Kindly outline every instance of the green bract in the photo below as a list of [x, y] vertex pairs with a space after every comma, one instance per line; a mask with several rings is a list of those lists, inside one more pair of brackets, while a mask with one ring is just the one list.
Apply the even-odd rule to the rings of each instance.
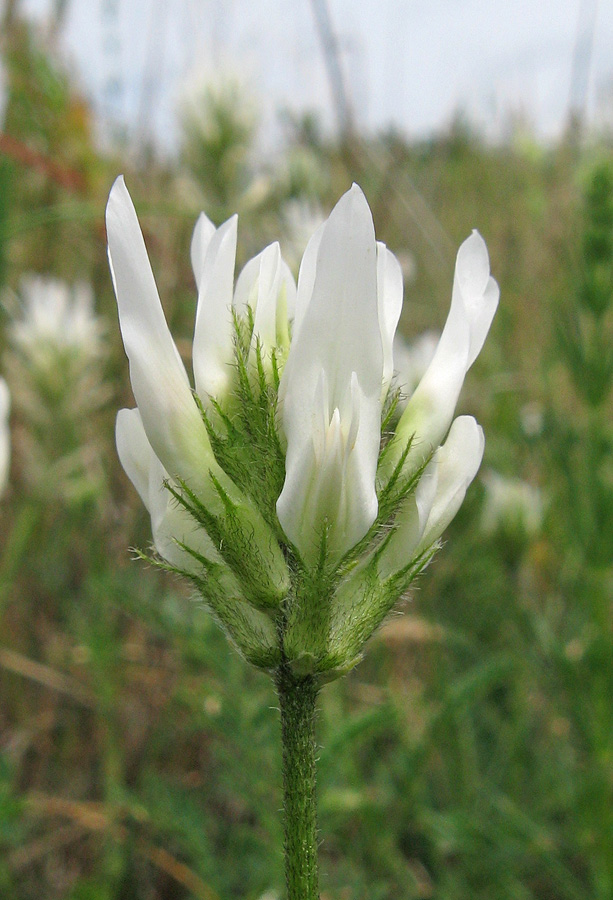
[[497, 305], [499, 288], [490, 276], [486, 246], [476, 231], [459, 249], [450, 315], [431, 363], [400, 418], [396, 410], [392, 345], [402, 305], [402, 277], [398, 261], [375, 237], [371, 213], [362, 191], [354, 184], [311, 239], [304, 253], [297, 287], [276, 243], [248, 262], [234, 285], [237, 217], [217, 228], [202, 214], [195, 228], [191, 254], [198, 295], [193, 351], [194, 390], [167, 327], [136, 216], [122, 178], [111, 191], [107, 212], [109, 255], [137, 410], [121, 410], [117, 419], [117, 444], [121, 462], [151, 514], [154, 544], [165, 565], [191, 579], [224, 629], [247, 659], [265, 669], [289, 663], [297, 673], [334, 677], [358, 662], [365, 643], [430, 559], [439, 537], [459, 507], [483, 457], [483, 432], [472, 417], [452, 418], [464, 376], [482, 346]]

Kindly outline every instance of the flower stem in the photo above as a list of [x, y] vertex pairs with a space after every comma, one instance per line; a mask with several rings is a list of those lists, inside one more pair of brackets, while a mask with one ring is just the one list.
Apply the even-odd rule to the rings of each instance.
[[298, 678], [285, 663], [277, 669], [276, 678], [281, 714], [283, 757], [283, 775], [285, 830], [285, 866], [287, 890], [287, 900], [319, 900], [317, 847], [315, 739], [314, 732], [316, 702], [318, 687], [312, 676]]

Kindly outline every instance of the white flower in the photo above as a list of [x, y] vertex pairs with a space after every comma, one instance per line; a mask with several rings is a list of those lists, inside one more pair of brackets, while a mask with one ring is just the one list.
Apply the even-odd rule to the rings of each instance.
[[96, 358], [102, 353], [104, 326], [101, 319], [95, 314], [93, 292], [88, 284], [80, 283], [72, 287], [56, 279], [37, 276], [27, 276], [22, 279], [19, 291], [22, 309], [21, 316], [15, 318], [9, 329], [9, 334], [13, 344], [29, 361], [32, 368], [42, 372], [51, 367], [56, 367], [60, 355], [70, 355], [84, 360]]
[[307, 243], [296, 286], [276, 242], [247, 263], [234, 285], [237, 217], [216, 228], [202, 213], [190, 249], [198, 293], [193, 352], [195, 395], [165, 321], [136, 214], [122, 179], [116, 180], [107, 209], [109, 255], [137, 410], [121, 410], [116, 421], [119, 456], [150, 514], [157, 553], [196, 582], [211, 607], [238, 644], [245, 643], [244, 600], [266, 623], [251, 621], [261, 637], [258, 651], [247, 641], [245, 654], [270, 659], [273, 645], [300, 672], [341, 672], [356, 661], [366, 640], [432, 554], [437, 541], [457, 511], [482, 461], [484, 432], [470, 416], [452, 419], [464, 376], [482, 346], [499, 298], [484, 243], [476, 232], [459, 249], [450, 314], [438, 344], [391, 437], [382, 435], [382, 418], [394, 377], [394, 338], [402, 307], [403, 273], [395, 256], [376, 240], [371, 212], [362, 191], [354, 184]]
[[520, 410], [520, 423], [523, 433], [529, 438], [538, 438], [543, 432], [545, 415], [542, 407], [538, 402], [534, 401], [525, 404]]
[[11, 316], [7, 331], [9, 343], [4, 359], [4, 370], [11, 387], [12, 401], [22, 427], [16, 434], [20, 463], [19, 469], [24, 481], [38, 496], [78, 503], [102, 494], [106, 483], [103, 449], [96, 431], [95, 416], [108, 401], [112, 391], [102, 372], [108, 349], [105, 323], [95, 312], [92, 288], [84, 282], [71, 286], [55, 278], [31, 275], [22, 278], [18, 293], [5, 292], [2, 299]]
[[[285, 533], [311, 563], [317, 556], [325, 530], [326, 550], [338, 559], [363, 538], [375, 521], [378, 509], [376, 475], [380, 444], [382, 405], [392, 378], [394, 336], [402, 305], [402, 274], [397, 260], [383, 244], [376, 244], [371, 214], [362, 192], [355, 185], [336, 206], [327, 222], [316, 232], [306, 250], [300, 272], [294, 334], [280, 390], [287, 447], [285, 484], [276, 509]], [[438, 448], [449, 429], [464, 376], [480, 350], [498, 303], [498, 287], [490, 276], [487, 252], [482, 238], [475, 232], [459, 249], [450, 315], [430, 364], [407, 405], [382, 465], [382, 483], [391, 476], [409, 441], [412, 445], [403, 469], [409, 475]], [[472, 480], [482, 457], [482, 441], [471, 440], [466, 464]], [[451, 517], [436, 535], [432, 526], [424, 532], [434, 542]], [[473, 426], [463, 426], [458, 435], [475, 434]], [[407, 555], [416, 547], [407, 545]]]
[[10, 433], [9, 428], [10, 396], [8, 387], [6, 381], [0, 377], [0, 496], [4, 491], [8, 481], [10, 458]]
[[180, 87], [178, 99], [179, 113], [185, 127], [190, 131], [200, 134], [208, 141], [218, 144], [228, 137], [223, 132], [224, 126], [230, 125], [234, 134], [250, 134], [256, 126], [259, 112], [257, 98], [251, 91], [245, 78], [237, 72], [230, 69], [220, 70], [216, 67], [203, 68], [199, 67], [190, 71]]
[[197, 528], [195, 521], [171, 496], [165, 485], [170, 477], [154, 453], [147, 438], [138, 409], [121, 409], [117, 415], [116, 428], [116, 439], [119, 459], [151, 517], [153, 540], [157, 552], [170, 563], [182, 569], [195, 572], [199, 570], [195, 556], [189, 554], [181, 545], [185, 544], [204, 557], [214, 560], [219, 559], [210, 539], [202, 528]]
[[543, 521], [544, 507], [541, 491], [536, 487], [520, 479], [505, 477], [491, 470], [482, 477], [485, 488], [485, 499], [481, 519], [481, 527], [486, 534], [493, 534], [497, 532], [510, 533], [532, 537], [540, 530]]
[[258, 666], [268, 668], [279, 663], [274, 624], [270, 618], [245, 604], [238, 584], [226, 567], [204, 529], [197, 526], [192, 516], [172, 497], [167, 488], [169, 477], [153, 451], [145, 433], [138, 409], [121, 409], [117, 415], [116, 438], [120, 461], [150, 515], [154, 546], [159, 555], [171, 565], [198, 578], [202, 573], [202, 559], [216, 565], [223, 591], [219, 592], [212, 610], [246, 658]]
[[295, 315], [296, 287], [291, 271], [281, 255], [279, 244], [275, 242], [246, 264], [237, 281], [234, 296], [233, 306], [237, 314], [245, 316], [249, 307], [253, 315], [253, 334], [251, 346], [251, 360], [253, 361], [257, 343], [261, 346], [265, 367], [270, 370], [273, 350], [281, 350], [281, 358], [288, 352], [290, 344], [289, 326]]

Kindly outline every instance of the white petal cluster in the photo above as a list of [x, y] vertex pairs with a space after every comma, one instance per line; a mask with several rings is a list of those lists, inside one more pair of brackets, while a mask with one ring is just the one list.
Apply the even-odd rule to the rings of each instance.
[[[375, 239], [371, 214], [362, 191], [355, 185], [336, 206], [326, 223], [316, 232], [306, 250], [300, 271], [296, 321], [288, 360], [281, 384], [284, 429], [287, 438], [286, 481], [276, 509], [285, 532], [307, 559], [315, 559], [326, 523], [328, 551], [340, 557], [365, 536], [377, 517], [377, 466], [381, 437], [381, 412], [394, 373], [393, 342], [402, 306], [403, 283], [400, 266], [393, 254]], [[498, 287], [490, 275], [488, 255], [482, 239], [475, 231], [459, 249], [451, 308], [445, 328], [430, 361], [399, 422], [383, 472], [383, 480], [411, 441], [404, 470], [417, 469], [428, 457], [433, 456], [416, 490], [399, 514], [394, 535], [383, 558], [384, 569], [389, 573], [434, 542], [453, 518], [482, 460], [483, 432], [472, 418], [461, 417], [449, 430], [465, 374], [480, 351], [498, 303]]]
[[[482, 347], [498, 303], [498, 287], [491, 277], [485, 241], [475, 231], [459, 249], [449, 316], [438, 343], [389, 440], [382, 442], [382, 419], [395, 374], [394, 340], [403, 302], [403, 276], [398, 260], [375, 236], [372, 215], [362, 191], [354, 184], [305, 246], [297, 286], [276, 242], [248, 262], [234, 283], [237, 225], [235, 215], [217, 229], [203, 213], [197, 221], [190, 250], [198, 296], [193, 347], [194, 392], [167, 326], [135, 211], [122, 178], [112, 188], [107, 211], [109, 255], [137, 410], [121, 410], [116, 421], [119, 456], [151, 515], [154, 543], [161, 557], [189, 573], [201, 559], [217, 567], [227, 560], [228, 548], [212, 527], [199, 528], [190, 512], [177, 503], [177, 494], [186, 489], [219, 522], [231, 506], [233, 528], [242, 528], [267, 573], [269, 591], [279, 604], [284, 596], [298, 596], [294, 609], [284, 607], [285, 651], [299, 656], [301, 643], [311, 638], [312, 622], [299, 588], [290, 589], [292, 572], [343, 571], [343, 563], [365, 540], [363, 560], [352, 575], [332, 577], [330, 591], [339, 597], [374, 596], [368, 580], [398, 588], [415, 559], [424, 558], [456, 513], [480, 465], [484, 447], [483, 432], [471, 416], [453, 417], [464, 377]], [[267, 514], [258, 508], [257, 493], [239, 472], [239, 483], [221, 464], [210, 416], [223, 415], [229, 435], [239, 414], [241, 364], [258, 386], [275, 391], [276, 417], [272, 428], [282, 456], [282, 477]], [[237, 365], [237, 336], [240, 323], [249, 322], [246, 362]], [[367, 632], [366, 614], [350, 611], [360, 635]], [[347, 612], [340, 600], [328, 621], [341, 621]], [[306, 660], [324, 652], [317, 648], [302, 654]], [[404, 486], [393, 503], [389, 500], [398, 485]], [[356, 592], [353, 582], [364, 581]]]
[[[109, 199], [106, 218], [109, 259], [118, 305], [120, 325], [139, 417], [120, 411], [115, 428], [122, 461], [154, 518], [155, 542], [161, 554], [174, 565], [176, 561], [169, 536], [182, 543], [185, 533], [173, 533], [173, 528], [185, 521], [175, 508], [157, 495], [166, 478], [186, 485], [216, 519], [231, 516], [240, 529], [242, 539], [251, 543], [257, 559], [254, 567], [263, 584], [251, 586], [261, 604], [278, 601], [287, 588], [287, 570], [278, 544], [256, 508], [216, 462], [204, 422], [184, 366], [167, 325], [135, 210], [122, 177], [114, 183]], [[204, 407], [228, 392], [233, 376], [233, 289], [236, 243], [236, 216], [217, 229], [202, 213], [196, 226], [190, 251], [198, 295], [193, 351], [195, 388]], [[267, 304], [277, 301], [270, 291], [259, 292], [244, 284], [246, 301], [254, 306], [254, 315], [269, 319]], [[278, 253], [264, 273], [280, 286], [286, 276]], [[204, 557], [216, 563], [215, 549], [208, 539], [204, 541]], [[260, 270], [252, 272], [255, 284]]]
[[326, 540], [328, 551], [339, 558], [365, 535], [378, 513], [375, 480], [380, 441], [384, 349], [377, 300], [377, 251], [372, 220], [364, 195], [355, 185], [339, 202], [322, 228], [315, 233], [305, 252], [299, 276], [296, 317], [291, 345], [280, 388], [283, 426], [287, 441], [285, 485], [277, 503], [278, 518], [287, 536], [310, 563], [317, 556], [324, 526], [328, 531]]

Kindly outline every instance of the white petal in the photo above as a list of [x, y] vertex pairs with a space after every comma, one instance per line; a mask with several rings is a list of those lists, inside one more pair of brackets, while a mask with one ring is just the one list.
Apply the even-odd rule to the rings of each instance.
[[[287, 567], [273, 533], [260, 514], [216, 462], [202, 417], [192, 394], [184, 367], [168, 330], [149, 263], [135, 211], [122, 178], [113, 185], [107, 209], [107, 226], [111, 264], [118, 302], [123, 339], [129, 359], [132, 385], [146, 435], [157, 458], [172, 479], [183, 479], [213, 515], [226, 516], [227, 512], [223, 491], [235, 505], [236, 525], [249, 537], [258, 553], [245, 560], [245, 582], [259, 602], [277, 602], [287, 589]], [[218, 238], [219, 252], [212, 245], [220, 230], [211, 239], [202, 276], [201, 292], [214, 282], [222, 286], [229, 280], [228, 251], [221, 248], [223, 237]], [[209, 257], [211, 261], [210, 278], [206, 275]], [[211, 477], [222, 487], [219, 491]]]
[[454, 421], [445, 444], [438, 449], [422, 475], [414, 493], [407, 498], [397, 515], [395, 529], [382, 554], [379, 563], [380, 578], [385, 578], [405, 567], [438, 539], [455, 516], [463, 501], [468, 487], [476, 475], [483, 456], [484, 444], [483, 431], [473, 417], [461, 416]]
[[304, 444], [287, 469], [286, 481], [277, 505], [279, 519], [289, 539], [300, 549], [305, 561], [311, 562], [316, 558], [319, 548], [323, 524], [328, 524], [327, 547], [330, 556], [340, 557], [361, 539], [376, 517], [377, 509], [376, 495], [372, 489], [374, 473], [370, 460], [364, 457], [364, 442], [359, 442], [362, 408], [364, 397], [354, 372], [349, 388], [351, 399], [344, 406], [352, 405], [353, 409], [342, 419], [338, 406], [328, 419], [325, 377], [320, 380], [317, 393], [318, 402], [312, 412], [312, 440]]
[[281, 258], [280, 267], [280, 275], [278, 293], [276, 303], [276, 346], [289, 348], [290, 342], [290, 323], [295, 320], [297, 291], [295, 282], [290, 268], [283, 258]]
[[222, 398], [227, 391], [232, 376], [234, 327], [232, 317], [232, 302], [237, 235], [237, 217], [235, 214], [211, 236], [203, 264], [196, 317], [193, 348], [193, 366], [196, 391], [205, 404], [208, 397]]
[[[355, 185], [337, 204], [319, 237], [315, 272], [308, 270], [299, 282], [298, 295], [305, 291], [306, 283], [312, 283], [312, 296], [296, 302], [306, 301], [302, 323], [294, 335], [281, 383], [283, 425], [287, 439], [286, 480], [277, 508], [281, 525], [303, 554], [311, 552], [323, 526], [322, 515], [328, 516], [328, 525], [335, 534], [336, 552], [343, 554], [364, 535], [376, 517], [377, 504], [374, 480], [379, 449], [383, 355], [377, 308], [376, 251], [372, 218], [366, 199]], [[326, 427], [329, 450], [324, 474], [317, 472], [309, 455], [314, 439], [314, 424], [324, 408], [334, 412]], [[305, 488], [323, 499], [323, 485], [333, 470], [341, 480], [335, 489], [333, 505], [337, 510], [336, 522], [330, 521], [330, 506], [322, 501], [306, 502], [304, 514], [299, 521], [291, 497], [303, 495]], [[326, 397], [322, 398], [320, 391], [322, 369], [325, 374]]]
[[151, 520], [153, 543], [158, 554], [172, 565], [191, 573], [202, 574], [202, 565], [185, 549], [179, 544], [185, 544], [201, 556], [212, 561], [219, 562], [219, 557], [205, 531], [199, 526], [185, 509], [173, 498], [165, 484], [168, 476], [159, 460], [153, 456], [149, 473], [149, 508]]
[[394, 373], [393, 348], [394, 338], [402, 308], [403, 300], [403, 278], [400, 264], [394, 255], [383, 243], [377, 242], [377, 286], [379, 323], [382, 341], [383, 353], [383, 398], [385, 398]]
[[496, 311], [499, 299], [499, 289], [497, 283], [490, 275], [489, 258], [485, 241], [475, 229], [470, 237], [466, 239], [459, 249], [456, 267], [456, 276], [457, 288], [461, 293], [463, 304], [470, 323], [470, 348], [468, 356], [468, 368], [472, 365], [481, 350]]
[[278, 346], [285, 346], [289, 344], [289, 319], [293, 318], [295, 310], [296, 288], [291, 271], [281, 256], [279, 245], [276, 241], [247, 263], [237, 281], [234, 298], [234, 307], [239, 314], [245, 315], [247, 306], [251, 307], [254, 315], [254, 341], [258, 337], [265, 351], [269, 351]]
[[121, 464], [137, 491], [146, 508], [150, 513], [149, 496], [149, 472], [154, 454], [146, 435], [138, 409], [124, 409], [119, 410], [116, 418], [115, 435], [118, 454]]
[[484, 449], [484, 436], [483, 431], [474, 418], [469, 416], [460, 416], [454, 420], [445, 443], [437, 452], [436, 461], [438, 474], [435, 498], [429, 513], [423, 535], [417, 549], [418, 553], [432, 544], [443, 532], [455, 516], [463, 501], [468, 487], [474, 478], [482, 461]]
[[326, 223], [324, 222], [314, 233], [307, 245], [300, 265], [297, 289], [293, 334], [293, 340], [297, 336], [305, 313], [312, 296], [316, 273], [317, 258]]
[[426, 468], [414, 492], [404, 502], [396, 517], [394, 531], [381, 557], [379, 564], [379, 575], [384, 578], [406, 567], [417, 555], [416, 551], [422, 539], [430, 512], [435, 499], [438, 482], [438, 468], [435, 456]]
[[234, 307], [237, 313], [242, 316], [246, 315], [248, 305], [255, 314], [260, 300], [266, 297], [271, 292], [275, 282], [278, 278], [278, 272], [281, 256], [278, 242], [274, 242], [246, 263], [238, 277], [234, 294]]
[[216, 230], [214, 225], [208, 218], [203, 211], [197, 219], [192, 238], [190, 249], [190, 254], [192, 267], [198, 291], [200, 288], [203, 268], [207, 249], [211, 239]]
[[498, 302], [499, 292], [497, 284], [489, 275], [489, 261], [484, 241], [476, 231], [461, 245], [458, 254], [450, 312], [434, 356], [427, 370], [407, 405], [398, 425], [396, 442], [398, 453], [409, 438], [414, 436], [410, 459], [414, 465], [437, 448], [449, 428], [466, 373], [482, 346], [492, 321]]
[[166, 323], [136, 213], [122, 177], [113, 184], [107, 207], [107, 229], [110, 263], [117, 299], [122, 336], [129, 361], [132, 387], [147, 436], [156, 454], [170, 473], [186, 478], [195, 485], [208, 474], [206, 462], [212, 455], [206, 430], [192, 395], [186, 372]]
[[246, 315], [247, 305], [254, 312], [254, 335], [258, 336], [265, 347], [272, 348], [276, 345], [276, 304], [280, 285], [281, 257], [279, 245], [276, 241], [247, 263], [241, 272], [237, 281], [234, 299], [234, 305], [237, 312], [242, 315]]
[[138, 409], [123, 409], [118, 412], [116, 423], [116, 443], [121, 464], [140, 496], [151, 517], [152, 533], [154, 545], [160, 556], [173, 565], [190, 572], [199, 573], [202, 568], [194, 557], [178, 545], [183, 542], [208, 560], [219, 562], [219, 557], [206, 533], [174, 499], [166, 487], [169, 475], [155, 455], [147, 438]]

